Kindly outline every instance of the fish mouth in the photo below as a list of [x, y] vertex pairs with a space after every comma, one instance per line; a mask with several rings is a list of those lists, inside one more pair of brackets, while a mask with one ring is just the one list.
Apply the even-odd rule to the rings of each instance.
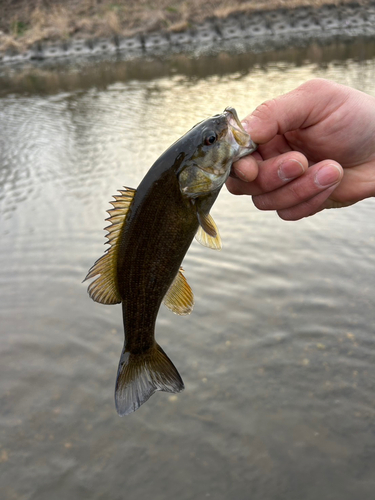
[[227, 107], [224, 111], [227, 121], [230, 130], [235, 140], [240, 147], [244, 149], [241, 155], [241, 157], [251, 153], [257, 148], [257, 144], [253, 141], [248, 133], [244, 129], [238, 117], [237, 113], [235, 109], [231, 107]]

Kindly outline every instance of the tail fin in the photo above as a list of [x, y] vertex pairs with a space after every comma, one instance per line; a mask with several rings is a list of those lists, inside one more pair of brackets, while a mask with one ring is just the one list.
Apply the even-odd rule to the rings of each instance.
[[120, 359], [116, 383], [115, 398], [116, 408], [119, 415], [123, 416], [131, 413], [138, 409], [141, 405], [149, 399], [152, 394], [158, 390], [173, 393], [181, 392], [184, 388], [184, 384], [176, 368], [158, 344], [144, 354], [131, 354], [124, 349]]

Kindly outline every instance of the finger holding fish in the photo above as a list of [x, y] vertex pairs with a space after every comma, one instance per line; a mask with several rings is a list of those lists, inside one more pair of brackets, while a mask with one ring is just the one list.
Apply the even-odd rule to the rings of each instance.
[[343, 171], [342, 166], [331, 160], [324, 160], [308, 168], [305, 173], [287, 183], [283, 186], [273, 191], [253, 195], [253, 201], [256, 207], [261, 210], [276, 210], [281, 218], [285, 220], [297, 220], [307, 216], [312, 215], [326, 207], [326, 203], [340, 183], [343, 176]]
[[304, 155], [298, 152], [287, 152], [276, 157], [263, 160], [260, 153], [257, 151], [246, 157], [241, 159], [233, 165], [232, 169], [233, 175], [229, 177], [226, 184], [229, 191], [233, 194], [260, 195], [264, 193], [271, 192], [284, 186], [292, 180], [302, 175], [307, 171], [308, 163]]
[[261, 210], [275, 210], [283, 220], [297, 220], [313, 214], [329, 206], [334, 206], [334, 192], [342, 180], [343, 172], [342, 166], [332, 160], [326, 160], [310, 165], [306, 157], [301, 153], [294, 151], [287, 152], [276, 157], [263, 160], [259, 152], [260, 148], [256, 152], [238, 161], [233, 167], [234, 176], [230, 177], [227, 182], [227, 188], [233, 194], [240, 195], [244, 194], [251, 195], [255, 206]]

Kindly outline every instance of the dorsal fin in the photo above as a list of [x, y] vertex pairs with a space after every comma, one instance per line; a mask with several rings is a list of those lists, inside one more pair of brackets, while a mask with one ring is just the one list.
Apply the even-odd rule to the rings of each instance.
[[196, 234], [195, 237], [198, 242], [207, 247], [216, 250], [221, 250], [222, 246], [220, 235], [217, 227], [211, 215], [209, 214], [205, 215], [198, 212], [198, 218], [200, 225]]
[[163, 300], [165, 306], [169, 308], [173, 312], [180, 315], [186, 315], [190, 314], [193, 308], [194, 304], [194, 298], [193, 293], [183, 273], [183, 269], [181, 267], [170, 287]]
[[115, 201], [110, 202], [114, 208], [106, 212], [111, 216], [105, 220], [110, 221], [110, 226], [106, 227], [107, 233], [106, 237], [110, 246], [102, 257], [98, 259], [90, 269], [84, 281], [99, 275], [88, 287], [88, 292], [91, 298], [95, 301], [104, 304], [116, 304], [121, 302], [121, 298], [118, 291], [117, 282], [117, 251], [119, 236], [124, 225], [128, 212], [130, 206], [133, 200], [136, 190], [126, 187], [124, 190], [118, 190], [122, 194], [114, 196]]

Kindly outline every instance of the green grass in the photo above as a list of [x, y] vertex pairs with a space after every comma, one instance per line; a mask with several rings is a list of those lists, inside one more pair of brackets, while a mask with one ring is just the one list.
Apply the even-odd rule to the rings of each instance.
[[25, 22], [21, 21], [13, 21], [11, 24], [11, 33], [16, 37], [22, 36], [26, 31], [28, 29], [28, 25]]

